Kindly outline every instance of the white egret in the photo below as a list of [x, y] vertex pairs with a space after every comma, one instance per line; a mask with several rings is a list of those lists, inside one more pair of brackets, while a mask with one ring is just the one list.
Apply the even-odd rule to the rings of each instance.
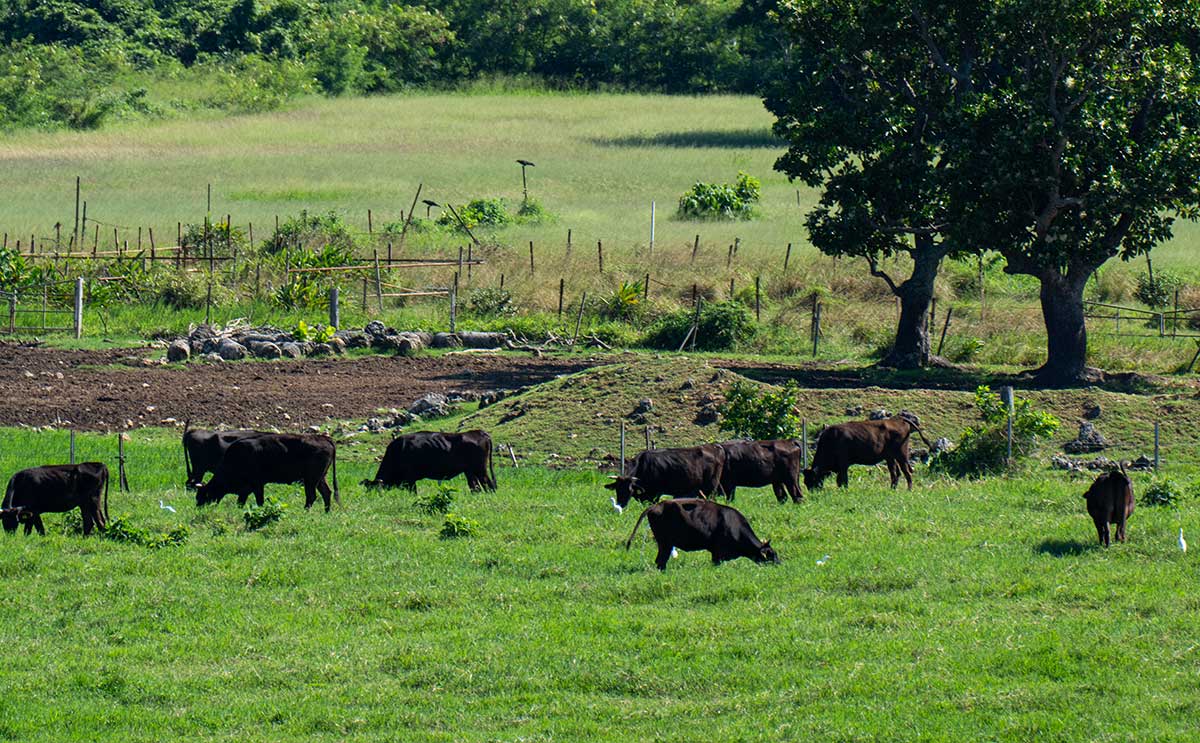
[[164, 504], [163, 500], [160, 499], [159, 503], [160, 509], [167, 511], [171, 513], [176, 513], [176, 509], [171, 506]]
[[1184, 538], [1183, 531], [1181, 527], [1179, 531], [1178, 545], [1182, 552], [1186, 553], [1187, 549], [1187, 544]]

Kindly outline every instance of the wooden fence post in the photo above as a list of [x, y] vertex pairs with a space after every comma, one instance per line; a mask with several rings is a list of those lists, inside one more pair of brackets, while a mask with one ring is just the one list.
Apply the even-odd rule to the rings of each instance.
[[129, 492], [130, 488], [128, 483], [126, 471], [126, 459], [124, 449], [125, 434], [118, 433], [118, 481], [119, 489], [123, 492]]
[[790, 260], [790, 256], [792, 249], [792, 243], [788, 243], [785, 255], [785, 259], [783, 269], [785, 273], [788, 271], [788, 267]]
[[534, 244], [532, 240], [529, 243], [529, 253], [530, 275], [533, 276], [535, 272], [534, 251]]
[[602, 274], [604, 273], [604, 265], [603, 258], [602, 241], [598, 240], [597, 243], [598, 257], [599, 273]]
[[453, 279], [453, 285], [450, 292], [450, 333], [456, 333], [456, 308], [458, 288], [458, 273], [456, 272]]
[[1160, 426], [1158, 421], [1155, 421], [1154, 426], [1154, 470], [1157, 475], [1160, 465]]
[[76, 432], [72, 429], [69, 433], [69, 464], [75, 464], [76, 460]]
[[812, 356], [816, 357], [818, 352], [819, 342], [821, 334], [820, 325], [821, 320], [822, 304], [814, 298], [814, 307], [812, 323], [812, 335], [813, 349]]
[[697, 256], [700, 244], [700, 236], [698, 233], [695, 237], [692, 251], [691, 256], [691, 263], [694, 264]]
[[563, 310], [565, 286], [565, 278], [560, 278], [558, 298], [558, 319], [561, 320]]
[[329, 289], [329, 323], [331, 328], [336, 329], [341, 327], [340, 319], [339, 296], [339, 288], [335, 286]]
[[951, 320], [953, 310], [953, 306], [947, 309], [945, 321], [937, 349], [936, 355], [940, 356], [943, 348], [947, 333]]
[[81, 338], [83, 327], [83, 296], [84, 278], [78, 277], [75, 283], [73, 321], [74, 337], [77, 339]]
[[755, 308], [756, 322], [761, 322], [760, 284], [761, 276], [755, 276]]
[[382, 314], [383, 308], [383, 301], [381, 275], [379, 261], [378, 250], [374, 249], [374, 265], [375, 285], [378, 309]]
[[577, 340], [580, 330], [582, 318], [586, 304], [587, 294], [585, 290], [582, 295], [576, 321], [575, 329], [572, 340], [572, 347]]

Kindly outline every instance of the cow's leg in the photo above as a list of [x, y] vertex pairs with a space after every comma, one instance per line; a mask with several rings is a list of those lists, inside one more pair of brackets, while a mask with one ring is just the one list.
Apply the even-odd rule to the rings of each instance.
[[1109, 518], [1107, 515], [1097, 524], [1100, 531], [1101, 541], [1105, 547], [1110, 547], [1110, 533]]
[[658, 551], [655, 562], [657, 568], [661, 571], [665, 571], [670, 558], [673, 547], [674, 546], [666, 543], [658, 543]]
[[1122, 508], [1122, 513], [1118, 514], [1116, 537], [1118, 542], [1125, 542], [1126, 532], [1126, 522]]
[[46, 533], [42, 519], [40, 514], [34, 514], [31, 522], [41, 536], [45, 536]]
[[322, 479], [317, 482], [316, 486], [320, 493], [323, 499], [325, 512], [328, 513], [331, 511], [331, 506], [332, 490], [323, 476]]
[[469, 491], [473, 493], [478, 492], [483, 488], [478, 473], [474, 472], [467, 472], [467, 478]]
[[772, 483], [773, 490], [778, 502], [782, 504], [786, 502], [787, 496], [784, 489], [784, 485], [777, 481]]
[[251, 491], [246, 491], [244, 492], [238, 493], [238, 498], [237, 503], [239, 507], [244, 507], [247, 501]]
[[723, 484], [721, 487], [725, 494], [726, 501], [729, 502], [733, 501], [736, 493], [736, 485], [731, 484], [726, 488]]
[[24, 535], [27, 536], [31, 535], [33, 528], [33, 521], [34, 517], [31, 516], [30, 519], [25, 522], [24, 529]]
[[889, 458], [887, 461], [887, 465], [889, 472], [891, 488], [896, 490], [900, 476], [900, 467], [897, 460]]
[[93, 510], [86, 507], [81, 506], [80, 510], [83, 524], [83, 533], [85, 536], [90, 535], [93, 529], [95, 519]]
[[305, 495], [305, 510], [310, 509], [316, 500], [316, 487], [314, 482], [307, 478], [304, 483]]
[[849, 468], [848, 466], [844, 466], [837, 471], [836, 480], [838, 486], [844, 488], [848, 487], [848, 472]]

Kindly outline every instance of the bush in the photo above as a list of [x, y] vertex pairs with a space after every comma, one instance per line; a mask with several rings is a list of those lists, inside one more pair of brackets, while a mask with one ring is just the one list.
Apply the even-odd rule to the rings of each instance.
[[270, 524], [280, 520], [283, 516], [287, 505], [269, 497], [264, 500], [263, 506], [253, 506], [243, 511], [243, 520], [247, 531], [254, 531], [264, 528]]
[[[986, 386], [979, 386], [975, 394], [975, 403], [982, 420], [981, 426], [964, 429], [957, 447], [937, 454], [930, 462], [931, 470], [944, 472], [957, 477], [985, 475], [1002, 471], [1007, 467], [1007, 409], [999, 395]], [[1013, 461], [1028, 457], [1040, 442], [1052, 436], [1061, 423], [1049, 412], [1034, 410], [1029, 400], [1014, 397], [1013, 434]]]
[[643, 307], [641, 300], [644, 290], [643, 280], [632, 282], [621, 282], [620, 286], [609, 295], [600, 301], [600, 314], [607, 319], [622, 321], [628, 321], [636, 319], [641, 315]]
[[[150, 282], [150, 288], [154, 293], [157, 301], [168, 307], [179, 310], [191, 310], [204, 308], [209, 296], [209, 287], [207, 274], [197, 273], [179, 273], [172, 271], [160, 275]], [[229, 302], [233, 295], [232, 290], [222, 283], [213, 283], [211, 296], [213, 305], [220, 306]]]
[[760, 181], [743, 172], [739, 172], [736, 184], [711, 184], [699, 182], [693, 185], [692, 189], [679, 198], [678, 216], [687, 219], [752, 219], [755, 215], [754, 205], [760, 200]]
[[1168, 272], [1160, 271], [1151, 279], [1150, 273], [1141, 273], [1137, 278], [1137, 285], [1134, 294], [1137, 299], [1146, 305], [1154, 309], [1160, 309], [1168, 307], [1172, 304], [1175, 291], [1182, 288], [1184, 284], [1183, 278]]
[[191, 256], [206, 256], [211, 248], [214, 255], [226, 255], [231, 249], [244, 253], [249, 242], [243, 230], [235, 226], [231, 228], [226, 220], [208, 222], [207, 229], [204, 223], [183, 225], [182, 245]]
[[736, 381], [726, 393], [726, 403], [720, 407], [719, 431], [732, 433], [736, 437], [760, 440], [786, 438], [798, 438], [801, 434], [801, 419], [796, 410], [800, 390], [794, 381], [788, 381], [783, 388], [763, 388], [748, 382]]
[[127, 514], [123, 514], [110, 520], [105, 530], [101, 533], [104, 538], [120, 542], [134, 544], [153, 549], [184, 544], [187, 540], [189, 533], [187, 526], [180, 524], [166, 532], [158, 534], [152, 534], [145, 530], [132, 525]]
[[554, 215], [543, 207], [539, 202], [533, 199], [526, 199], [522, 203], [517, 212], [515, 221], [521, 224], [540, 224], [546, 222], [550, 222], [554, 220]]
[[26, 284], [30, 276], [30, 268], [15, 247], [3, 246], [0, 250], [0, 290], [11, 291]]
[[[470, 230], [479, 227], [504, 227], [513, 221], [505, 208], [503, 200], [495, 198], [493, 199], [475, 199], [456, 209], [458, 215]], [[455, 230], [461, 230], [461, 226], [448, 208], [435, 221], [437, 225]]]
[[1175, 482], [1168, 478], [1156, 478], [1143, 490], [1140, 501], [1144, 506], [1163, 506], [1178, 507], [1183, 499], [1183, 489]]
[[511, 317], [517, 314], [519, 308], [513, 298], [512, 293], [507, 290], [498, 288], [485, 288], [472, 291], [467, 299], [466, 308], [469, 313], [481, 317]]
[[439, 534], [442, 539], [447, 539], [469, 537], [473, 536], [478, 532], [479, 526], [477, 522], [453, 513], [447, 513], [442, 527]]
[[[297, 246], [311, 250], [319, 250], [325, 253], [330, 247], [342, 256], [352, 255], [355, 245], [353, 234], [340, 215], [332, 211], [319, 215], [310, 215], [306, 210], [302, 210], [299, 216], [287, 218], [264, 245], [264, 249], [271, 253], [279, 253]], [[340, 265], [340, 262], [327, 265]], [[293, 255], [293, 261], [298, 259]]]
[[433, 491], [417, 497], [415, 507], [422, 513], [429, 515], [444, 514], [448, 512], [453, 503], [455, 488], [447, 483], [438, 482]]
[[[756, 330], [746, 306], [736, 302], [716, 302], [702, 304], [695, 345], [698, 350], [709, 351], [730, 350], [754, 337]], [[691, 329], [694, 318], [694, 310], [679, 310], [664, 317], [653, 325], [644, 339], [644, 345], [651, 348], [677, 350]]]

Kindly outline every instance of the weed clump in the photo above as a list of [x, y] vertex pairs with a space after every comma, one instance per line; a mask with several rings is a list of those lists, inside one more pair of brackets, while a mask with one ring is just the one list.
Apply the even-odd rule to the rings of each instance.
[[281, 519], [286, 509], [286, 504], [279, 502], [272, 498], [267, 497], [262, 506], [253, 506], [243, 511], [243, 520], [247, 531], [257, 531]]
[[1184, 493], [1182, 488], [1174, 481], [1168, 478], [1156, 478], [1142, 490], [1141, 503], [1146, 506], [1155, 507], [1159, 506], [1178, 507], [1182, 501]]
[[[717, 302], [702, 304], [695, 340], [695, 349], [707, 351], [730, 350], [752, 339], [757, 332], [747, 307], [737, 302]], [[644, 345], [650, 348], [669, 350], [678, 350], [691, 331], [695, 317], [694, 311], [684, 309], [666, 315], [652, 326], [644, 339]]]
[[427, 515], [446, 514], [452, 505], [455, 492], [455, 488], [446, 483], [439, 482], [433, 491], [417, 497], [414, 505], [418, 511]]
[[758, 179], [739, 171], [736, 184], [715, 184], [699, 182], [679, 198], [678, 217], [686, 219], [748, 220], [756, 216], [755, 206], [761, 198], [761, 185]]
[[447, 513], [442, 527], [439, 534], [440, 538], [444, 539], [463, 538], [473, 536], [479, 531], [479, 524], [473, 520], [458, 515], [453, 513]]
[[789, 439], [798, 438], [801, 434], [801, 417], [796, 413], [800, 390], [794, 381], [789, 380], [784, 387], [773, 390], [761, 388], [740, 380], [733, 383], [726, 393], [726, 403], [720, 407], [719, 430], [731, 432], [738, 437], [760, 440], [785, 438]]
[[104, 538], [119, 542], [127, 543], [154, 549], [165, 547], [182, 545], [186, 542], [189, 535], [188, 526], [181, 524], [177, 525], [166, 532], [154, 534], [131, 523], [128, 515], [123, 514], [110, 520], [107, 526], [101, 533]]
[[[931, 469], [959, 477], [981, 476], [1000, 472], [1007, 468], [1007, 410], [999, 395], [992, 392], [988, 386], [979, 386], [975, 394], [975, 403], [982, 420], [981, 425], [964, 429], [958, 445], [952, 449], [938, 453], [930, 462]], [[1040, 442], [1052, 436], [1061, 423], [1052, 413], [1033, 409], [1031, 401], [1014, 397], [1013, 432], [1013, 461], [1029, 457]]]
[[485, 288], [473, 290], [467, 299], [466, 308], [469, 313], [480, 317], [512, 317], [518, 313], [519, 307], [510, 291], [499, 288]]

